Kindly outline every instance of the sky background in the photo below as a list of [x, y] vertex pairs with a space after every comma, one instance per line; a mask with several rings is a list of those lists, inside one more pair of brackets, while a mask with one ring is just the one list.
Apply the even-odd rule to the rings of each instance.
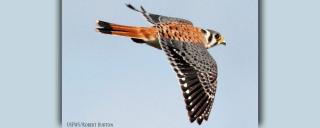
[[62, 5], [62, 89], [62, 125], [66, 126], [66, 122], [106, 122], [113, 123], [115, 128], [147, 128], [180, 127], [189, 128], [199, 126], [195, 123], [190, 124], [182, 94], [175, 72], [171, 68], [166, 56], [163, 52], [146, 45], [137, 44], [127, 38], [105, 35], [95, 32], [95, 20], [99, 19], [110, 22], [128, 25], [147, 26], [151, 25], [138, 13], [127, 8], [124, 3], [130, 3], [136, 6], [143, 5], [146, 10], [153, 13], [188, 19], [193, 22], [195, 26], [217, 30], [224, 36], [228, 46], [217, 46], [208, 50], [218, 63], [218, 86], [213, 109], [208, 120], [199, 127], [232, 128], [254, 128], [258, 127], [258, 32], [258, 5], [257, 0], [203, 0], [199, 2], [180, 0], [163, 0], [159, 1], [137, 0], [128, 1], [112, 0], [63, 0]]

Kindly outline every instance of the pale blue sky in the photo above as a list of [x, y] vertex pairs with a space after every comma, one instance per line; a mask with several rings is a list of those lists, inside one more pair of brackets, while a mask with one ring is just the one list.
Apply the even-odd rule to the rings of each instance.
[[148, 12], [187, 19], [200, 27], [214, 29], [222, 33], [227, 41], [227, 47], [219, 46], [208, 50], [217, 61], [219, 74], [218, 79], [218, 87], [213, 109], [208, 121], [203, 123], [200, 127], [231, 128], [257, 128], [258, 84], [258, 7], [257, 0], [203, 0], [198, 2], [182, 0], [163, 0], [159, 1], [137, 0], [128, 1], [112, 0], [63, 0], [62, 4], [63, 8], [62, 22], [63, 54], [62, 60], [63, 64], [62, 78], [63, 100], [63, 118], [62, 125], [66, 127], [66, 122], [74, 121], [79, 122], [111, 122], [118, 128], [147, 128], [180, 127], [189, 128], [199, 126], [195, 123], [190, 125], [181, 91], [176, 76], [163, 52], [146, 45], [137, 44], [126, 38], [103, 35], [94, 31], [96, 19], [122, 24], [130, 25], [149, 26], [150, 24], [139, 14], [125, 7], [125, 3], [130, 3], [137, 6], [143, 5]]

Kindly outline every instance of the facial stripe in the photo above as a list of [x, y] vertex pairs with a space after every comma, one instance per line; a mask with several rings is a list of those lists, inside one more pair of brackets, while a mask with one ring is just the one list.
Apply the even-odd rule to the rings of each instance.
[[208, 42], [211, 42], [213, 37], [213, 34], [211, 32], [210, 35], [208, 38]]

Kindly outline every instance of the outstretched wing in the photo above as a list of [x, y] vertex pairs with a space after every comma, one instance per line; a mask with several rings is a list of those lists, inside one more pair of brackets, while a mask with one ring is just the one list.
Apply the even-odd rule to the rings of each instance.
[[171, 64], [179, 79], [188, 112], [189, 118], [192, 123], [197, 119], [198, 124], [202, 124], [203, 119], [207, 121], [212, 107], [215, 95], [217, 82], [217, 68], [215, 60], [209, 54], [205, 47], [198, 44], [191, 43], [178, 41], [169, 39], [165, 39], [164, 37], [160, 37], [160, 43], [162, 48], [165, 52], [168, 57]]
[[147, 20], [153, 24], [157, 25], [158, 24], [162, 23], [175, 22], [179, 22], [192, 25], [192, 22], [181, 18], [170, 17], [158, 15], [156, 14], [148, 13], [141, 5], [141, 10], [137, 9], [133, 6], [131, 4], [127, 4], [127, 7], [133, 10], [141, 13], [145, 16]]

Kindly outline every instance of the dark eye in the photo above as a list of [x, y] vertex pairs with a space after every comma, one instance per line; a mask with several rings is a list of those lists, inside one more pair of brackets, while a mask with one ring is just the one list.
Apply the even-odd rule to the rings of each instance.
[[220, 34], [216, 34], [215, 37], [217, 39], [221, 38], [220, 37]]

